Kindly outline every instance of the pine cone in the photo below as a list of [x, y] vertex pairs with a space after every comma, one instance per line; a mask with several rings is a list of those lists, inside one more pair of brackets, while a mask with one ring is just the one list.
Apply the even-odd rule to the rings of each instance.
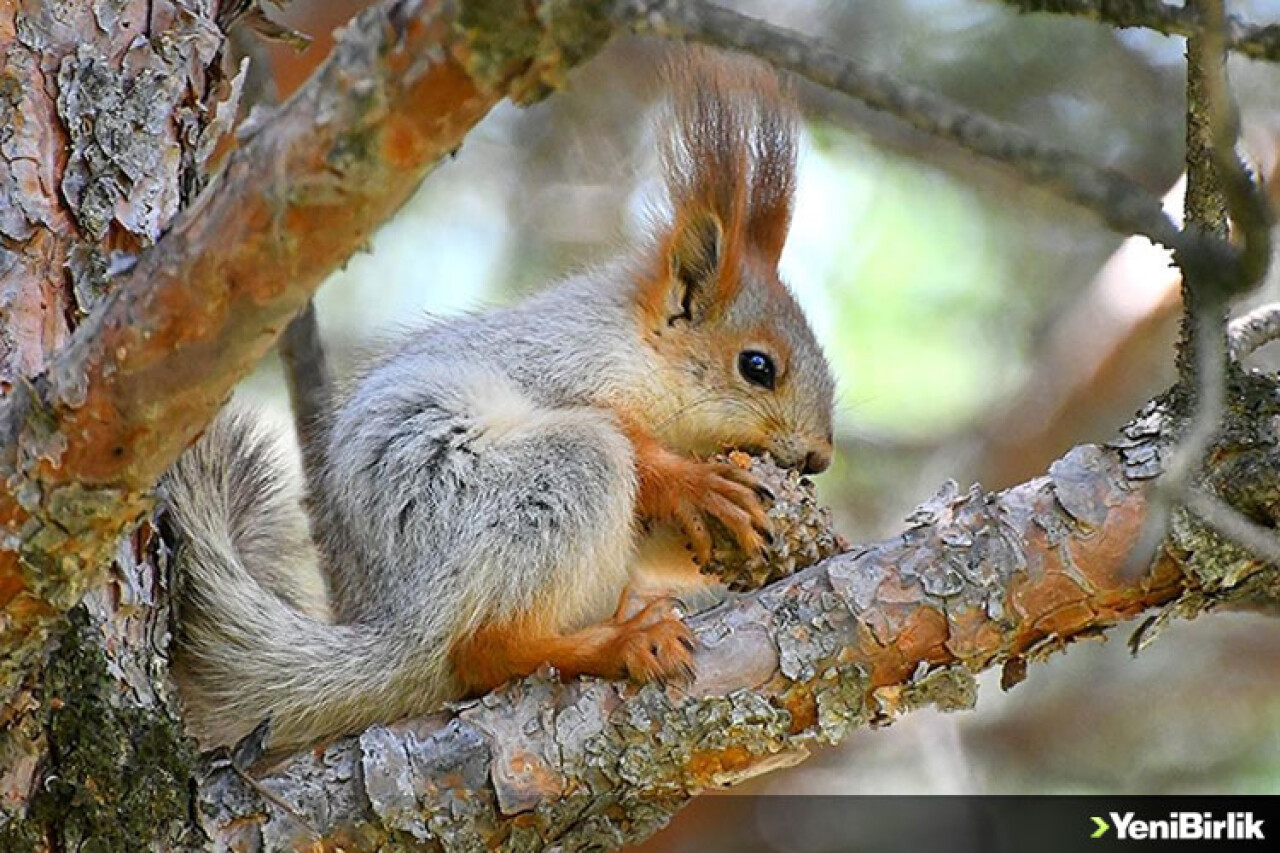
[[812, 481], [793, 470], [780, 468], [768, 456], [758, 457], [735, 451], [714, 461], [726, 461], [752, 473], [772, 497], [765, 505], [773, 526], [773, 540], [759, 553], [746, 555], [722, 526], [712, 520], [714, 546], [711, 561], [702, 571], [718, 577], [732, 589], [745, 590], [758, 588], [847, 549], [850, 545], [833, 530], [830, 509], [817, 504]]

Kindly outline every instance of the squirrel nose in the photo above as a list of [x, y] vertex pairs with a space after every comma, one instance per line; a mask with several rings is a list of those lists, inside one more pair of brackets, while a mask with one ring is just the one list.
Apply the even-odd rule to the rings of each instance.
[[832, 450], [830, 446], [827, 447], [811, 450], [806, 454], [803, 467], [803, 474], [814, 474], [822, 472], [828, 468], [832, 460]]

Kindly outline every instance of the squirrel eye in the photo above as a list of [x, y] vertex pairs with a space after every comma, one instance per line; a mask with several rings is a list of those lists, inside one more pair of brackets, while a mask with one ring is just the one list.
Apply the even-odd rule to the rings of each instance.
[[747, 350], [740, 353], [738, 359], [738, 368], [740, 373], [748, 382], [770, 390], [774, 389], [776, 381], [776, 373], [773, 360], [764, 353], [752, 350]]

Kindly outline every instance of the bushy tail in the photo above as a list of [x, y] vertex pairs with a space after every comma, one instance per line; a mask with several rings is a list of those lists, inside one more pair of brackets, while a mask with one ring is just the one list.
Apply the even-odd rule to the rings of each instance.
[[290, 465], [273, 437], [241, 412], [227, 412], [217, 418], [203, 438], [183, 455], [161, 484], [177, 537], [178, 627], [173, 670], [182, 695], [189, 728], [205, 747], [236, 742], [270, 715], [272, 749], [295, 747], [412, 712], [435, 700], [423, 686], [442, 683], [440, 677], [395, 656], [400, 646], [380, 625], [329, 625], [316, 553], [309, 535], [295, 463]]

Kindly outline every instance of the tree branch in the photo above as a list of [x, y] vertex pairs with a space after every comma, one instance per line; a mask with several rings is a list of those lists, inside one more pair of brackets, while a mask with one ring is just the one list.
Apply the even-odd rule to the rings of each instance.
[[1130, 570], [1136, 572], [1147, 562], [1165, 535], [1174, 507], [1191, 499], [1201, 520], [1211, 523], [1225, 519], [1218, 532], [1229, 533], [1264, 559], [1277, 559], [1280, 550], [1255, 551], [1260, 544], [1275, 539], [1261, 528], [1242, 538], [1239, 532], [1252, 526], [1246, 518], [1233, 516], [1229, 507], [1216, 508], [1193, 488], [1222, 419], [1229, 362], [1225, 317], [1229, 298], [1251, 289], [1265, 275], [1270, 257], [1271, 209], [1236, 152], [1239, 133], [1238, 114], [1227, 83], [1224, 0], [1192, 0], [1189, 6], [1205, 26], [1187, 41], [1187, 188], [1185, 202], [1185, 229], [1227, 238], [1230, 224], [1235, 223], [1242, 246], [1229, 263], [1211, 262], [1207, 257], [1175, 252], [1175, 259], [1182, 271], [1184, 315], [1178, 351], [1179, 389], [1191, 415], [1187, 429], [1166, 463], [1164, 473], [1156, 485], [1151, 513], [1129, 559]]
[[[1175, 6], [1160, 0], [1045, 0], [1001, 0], [1024, 13], [1047, 13], [1083, 17], [1107, 23], [1120, 28], [1142, 27], [1170, 35], [1189, 37], [1196, 34], [1204, 25], [1198, 10], [1191, 5]], [[1280, 25], [1253, 26], [1237, 16], [1228, 16], [1226, 20], [1226, 45], [1232, 50], [1255, 59], [1280, 60]]]
[[[797, 760], [808, 746], [926, 701], [961, 707], [972, 701], [971, 671], [999, 664], [1013, 683], [1027, 661], [1151, 607], [1192, 614], [1259, 581], [1275, 585], [1274, 572], [1188, 516], [1173, 526], [1173, 544], [1147, 576], [1126, 579], [1118, 569], [1148, 507], [1144, 482], [1156, 473], [1176, 421], [1157, 405], [1110, 449], [1078, 448], [1042, 478], [997, 496], [945, 490], [918, 511], [907, 534], [823, 564], [696, 620], [703, 647], [698, 681], [684, 689], [530, 679], [433, 721], [377, 728], [294, 762], [260, 784], [290, 808], [257, 821], [261, 801], [237, 773], [213, 772], [204, 787], [207, 824], [216, 838], [262, 836], [270, 850], [316, 831], [358, 850], [388, 838], [588, 844], [643, 837], [693, 793]], [[501, 96], [537, 97], [619, 25], [740, 47], [841, 89], [983, 154], [1012, 162], [1022, 174], [1103, 212], [1114, 225], [1195, 253], [1201, 238], [1179, 232], [1134, 184], [926, 93], [866, 72], [807, 40], [692, 0], [635, 0], [613, 3], [384, 0], [347, 28], [327, 63], [293, 100], [246, 129], [223, 175], [131, 269], [40, 379], [16, 385], [0, 407], [0, 474], [10, 488], [1, 496], [0, 605], [4, 607], [0, 691], [10, 688], [51, 624], [90, 585], [122, 532], [148, 508], [147, 491], [322, 280], [401, 204], [418, 180]], [[1248, 403], [1232, 442], [1215, 453], [1215, 471], [1247, 459], [1209, 489], [1235, 510], [1270, 524], [1278, 513], [1260, 476], [1274, 471], [1275, 388], [1243, 387]]]
[[698, 0], [636, 0], [635, 5], [649, 8], [648, 14], [637, 16], [636, 31], [667, 37], [684, 38], [747, 52], [820, 85], [844, 93], [875, 109], [894, 115], [920, 131], [951, 141], [974, 153], [1009, 166], [1026, 181], [1045, 188], [1100, 215], [1110, 228], [1125, 234], [1139, 234], [1177, 251], [1201, 256], [1216, 242], [1179, 229], [1163, 210], [1161, 200], [1124, 175], [1091, 165], [1069, 150], [1045, 144], [1026, 131], [975, 112], [934, 93], [871, 70], [814, 39]]
[[1263, 346], [1280, 338], [1280, 303], [1268, 303], [1232, 320], [1229, 325], [1228, 337], [1230, 356], [1238, 362]]
[[1068, 152], [1041, 145], [1025, 133], [864, 69], [811, 40], [695, 0], [606, 0], [569, 6], [553, 0], [521, 5], [519, 15], [497, 0], [386, 0], [365, 11], [344, 31], [329, 59], [288, 103], [246, 129], [222, 176], [115, 287], [38, 382], [17, 384], [0, 406], [0, 473], [11, 488], [0, 496], [0, 604], [5, 616], [0, 691], [3, 697], [39, 648], [50, 624], [94, 583], [119, 534], [149, 509], [148, 489], [215, 412], [236, 380], [259, 358], [327, 273], [348, 257], [405, 199], [424, 174], [502, 97], [538, 98], [620, 26], [742, 49], [899, 115], [921, 129], [956, 140], [977, 153], [1010, 163], [1020, 174], [1100, 212], [1114, 228], [1146, 235], [1206, 264], [1233, 254], [1223, 242], [1176, 229], [1155, 199], [1126, 178], [1090, 166]]
[[[306, 482], [314, 488], [323, 469], [323, 442], [316, 433], [321, 427], [322, 417], [332, 384], [332, 374], [320, 331], [313, 299], [309, 301], [287, 325], [278, 342], [278, 350], [292, 410], [296, 438], [301, 452]], [[270, 52], [265, 48], [265, 35], [253, 28], [254, 22], [228, 30], [228, 41], [236, 55], [251, 60], [241, 102], [242, 114], [258, 107], [275, 109], [280, 102]], [[260, 22], [263, 10], [253, 5]]]
[[366, 10], [344, 30], [327, 61], [293, 98], [252, 127], [246, 128], [222, 175], [124, 276], [37, 381], [17, 384], [0, 404], [0, 476], [9, 487], [0, 493], [0, 647], [0, 698], [5, 697], [41, 648], [49, 628], [100, 576], [118, 537], [151, 506], [147, 491], [220, 406], [236, 381], [257, 361], [326, 275], [344, 261], [401, 205], [434, 163], [460, 145], [465, 134], [502, 96], [533, 97], [602, 44], [610, 29], [605, 1], [569, 8], [552, 0], [512, 7], [496, 0], [385, 0]]
[[323, 442], [316, 433], [320, 429], [332, 383], [331, 371], [320, 333], [314, 302], [309, 301], [290, 322], [280, 338], [279, 351], [284, 370], [306, 481], [314, 487], [319, 481], [324, 465]]
[[[974, 672], [1001, 665], [1006, 687], [1021, 681], [1027, 664], [1145, 611], [1191, 616], [1225, 600], [1280, 580], [1277, 566], [1261, 564], [1197, 524], [1176, 530], [1160, 558], [1142, 578], [1125, 577], [1123, 562], [1147, 512], [1147, 491], [1179, 421], [1164, 402], [1150, 404], [1109, 447], [1080, 446], [1050, 467], [1048, 475], [995, 495], [948, 485], [913, 513], [904, 534], [830, 559], [691, 621], [700, 642], [693, 685], [637, 688], [588, 678], [563, 685], [547, 675], [534, 676], [436, 717], [370, 730], [291, 760], [258, 782], [297, 814], [293, 816], [252, 795], [237, 774], [217, 769], [206, 779], [202, 795], [210, 834], [219, 845], [291, 849], [322, 839], [351, 852], [394, 841], [445, 849], [579, 849], [636, 842], [656, 830], [692, 795], [803, 760], [812, 744], [837, 742], [852, 727], [883, 723], [921, 705], [968, 709], [975, 700]], [[1245, 493], [1268, 491], [1280, 450], [1259, 444], [1256, 424], [1279, 410], [1273, 382], [1253, 379], [1233, 387], [1226, 436], [1216, 448], [1217, 470], [1238, 505]], [[1273, 501], [1265, 509], [1271, 522], [1280, 510]]]

